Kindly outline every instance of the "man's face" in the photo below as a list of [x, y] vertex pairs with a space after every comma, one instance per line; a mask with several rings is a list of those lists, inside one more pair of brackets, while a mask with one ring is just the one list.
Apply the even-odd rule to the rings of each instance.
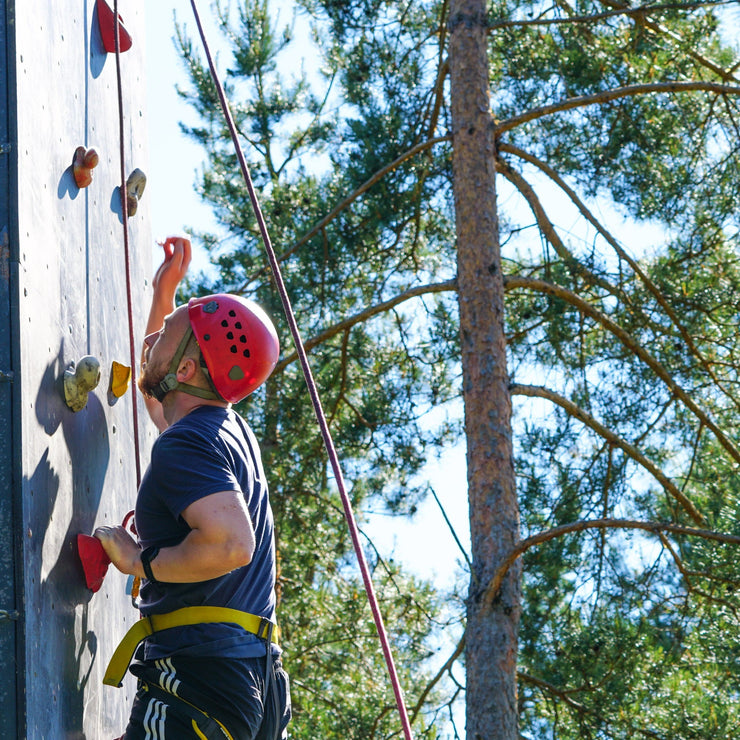
[[169, 371], [173, 356], [189, 324], [187, 306], [180, 306], [171, 314], [165, 318], [163, 326], [159, 331], [149, 335], [144, 339], [145, 349], [141, 373], [138, 380], [138, 386], [142, 393], [149, 397], [153, 396], [152, 392], [166, 376]]

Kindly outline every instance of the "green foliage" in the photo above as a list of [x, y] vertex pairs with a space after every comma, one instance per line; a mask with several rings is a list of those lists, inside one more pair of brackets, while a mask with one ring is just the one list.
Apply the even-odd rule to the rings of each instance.
[[[597, 519], [615, 524], [548, 538], [524, 552], [519, 663], [519, 707], [522, 738], [731, 738], [739, 732], [737, 542], [711, 539], [710, 532], [740, 536], [738, 347], [738, 105], [737, 54], [721, 45], [712, 8], [664, 7], [650, 12], [604, 13], [605, 5], [581, 1], [571, 6], [497, 0], [489, 9], [491, 103], [498, 149], [499, 226], [505, 273], [509, 369], [514, 389], [516, 467], [523, 538]], [[423, 465], [439, 451], [461, 440], [461, 420], [438, 423], [434, 410], [461, 397], [450, 104], [448, 2], [300, 0], [295, 20], [279, 28], [268, 0], [242, 0], [231, 7], [216, 5], [227, 53], [218, 59], [236, 122], [357, 511], [379, 506], [399, 515], [413, 514], [427, 491]], [[243, 409], [261, 437], [275, 507], [280, 563], [281, 620], [294, 688], [296, 738], [344, 737], [368, 740], [399, 735], [393, 700], [354, 563], [339, 498], [324, 454], [248, 199], [202, 58], [182, 29], [177, 33], [189, 80], [180, 90], [200, 119], [185, 130], [207, 150], [209, 162], [197, 187], [215, 214], [214, 232], [200, 235], [220, 273], [216, 284], [203, 277], [197, 289], [242, 291], [257, 298], [278, 321], [283, 354], [275, 376]], [[418, 738], [459, 738], [457, 661], [438, 683], [430, 680], [447, 658], [438, 654], [440, 634], [461, 634], [465, 604], [382, 560], [365, 541], [410, 707], [421, 701], [414, 725]], [[714, 89], [670, 88], [673, 83], [714, 83]], [[313, 24], [310, 52], [302, 29]], [[682, 496], [701, 513], [698, 522]]]

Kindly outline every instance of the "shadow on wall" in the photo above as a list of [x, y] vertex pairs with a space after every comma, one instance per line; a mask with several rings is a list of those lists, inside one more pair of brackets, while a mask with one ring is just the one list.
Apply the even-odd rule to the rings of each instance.
[[[106, 62], [109, 56], [104, 47], [100, 30], [97, 2], [93, 10], [92, 19], [88, 37], [90, 41], [89, 46], [89, 53], [90, 71], [93, 78], [96, 79], [101, 75]], [[114, 64], [115, 60], [111, 55]], [[87, 11], [84, 16], [87, 17]]]
[[[87, 589], [76, 546], [76, 534], [90, 533], [96, 521], [110, 459], [110, 446], [104, 409], [96, 395], [91, 392], [87, 406], [75, 414], [66, 407], [60, 382], [64, 369], [62, 346], [55, 361], [45, 371], [35, 405], [37, 419], [50, 439], [50, 443], [24, 488], [27, 492], [28, 530], [26, 534], [26, 566], [31, 568], [29, 593], [26, 598], [26, 612], [32, 611], [32, 623], [44, 634], [27, 634], [28, 657], [37, 664], [29, 667], [29, 681], [39, 681], [49, 702], [48, 712], [56, 717], [64, 731], [64, 737], [83, 740], [83, 710], [90, 700], [85, 691], [98, 648], [97, 637], [89, 626], [91, 592]], [[70, 466], [67, 471], [55, 471], [55, 461], [63, 460]], [[60, 428], [62, 432], [66, 454], [55, 441]], [[56, 724], [54, 716], [38, 722]]]

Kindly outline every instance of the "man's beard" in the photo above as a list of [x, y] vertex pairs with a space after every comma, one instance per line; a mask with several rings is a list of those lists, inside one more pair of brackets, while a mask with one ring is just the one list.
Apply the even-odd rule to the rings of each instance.
[[137, 385], [142, 394], [148, 398], [154, 398], [153, 390], [163, 381], [167, 374], [167, 369], [163, 367], [155, 367], [147, 361], [143, 366], [141, 373], [137, 381]]

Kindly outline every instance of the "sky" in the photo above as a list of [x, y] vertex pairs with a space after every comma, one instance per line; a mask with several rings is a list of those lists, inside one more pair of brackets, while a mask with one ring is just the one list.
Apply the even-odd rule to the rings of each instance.
[[[185, 85], [185, 72], [174, 45], [174, 12], [179, 23], [185, 23], [190, 35], [199, 43], [190, 0], [158, 0], [146, 4], [147, 22], [147, 100], [149, 128], [149, 166], [146, 196], [150, 198], [153, 237], [155, 242], [170, 233], [182, 231], [188, 227], [215, 228], [211, 209], [202, 203], [193, 186], [204, 159], [201, 149], [181, 133], [178, 122], [192, 120], [192, 113], [175, 91], [175, 84]], [[458, 561], [462, 556], [436, 502], [430, 498], [411, 521], [404, 521], [379, 513], [372, 514], [369, 526], [374, 543], [386, 557], [393, 557], [407, 564], [417, 574], [434, 578], [442, 587], [451, 585], [459, 572]], [[433, 486], [460, 539], [467, 545], [469, 541], [467, 515], [465, 449], [450, 449], [440, 460], [431, 460], [427, 471]], [[210, 23], [211, 9], [209, 0], [200, 0], [198, 7], [209, 44], [215, 53], [218, 35]], [[207, 265], [207, 257], [194, 246], [193, 268], [198, 271]], [[153, 246], [153, 266], [160, 261], [159, 247]]]
[[[158, 240], [170, 233], [182, 231], [185, 227], [200, 224], [208, 224], [212, 219], [210, 210], [200, 199], [192, 187], [203, 161], [203, 155], [199, 147], [181, 133], [179, 123], [192, 117], [188, 107], [177, 95], [175, 85], [179, 82], [184, 85], [185, 71], [174, 46], [174, 14], [180, 22], [186, 23], [191, 35], [197, 33], [189, 0], [157, 0], [146, 5], [147, 34], [146, 38], [147, 96], [149, 131], [149, 172], [146, 192], [151, 201], [152, 228], [154, 239]], [[198, 5], [205, 24], [208, 15]], [[203, 263], [203, 255], [196, 255], [198, 264]]]

